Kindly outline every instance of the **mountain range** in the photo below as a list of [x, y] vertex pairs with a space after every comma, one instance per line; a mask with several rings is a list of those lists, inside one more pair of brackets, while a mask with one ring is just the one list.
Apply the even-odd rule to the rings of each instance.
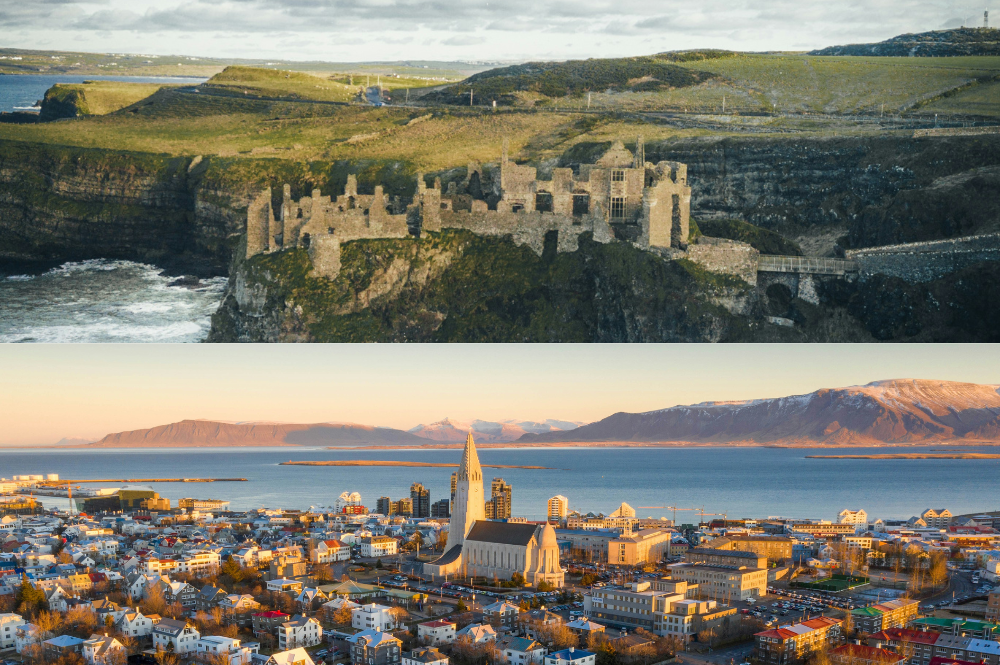
[[618, 413], [572, 431], [523, 435], [517, 443], [602, 442], [660, 442], [834, 445], [909, 444], [960, 440], [994, 442], [1000, 440], [1000, 386], [938, 381], [902, 379], [875, 382], [862, 386], [818, 390], [808, 394], [769, 399], [723, 402], [708, 402], [641, 413]]
[[704, 444], [850, 446], [884, 444], [902, 445], [952, 441], [1000, 443], [1000, 386], [928, 380], [898, 379], [842, 388], [822, 389], [803, 395], [739, 401], [706, 402], [639, 413], [620, 412], [589, 424], [551, 419], [540, 422], [511, 420], [461, 422], [448, 419], [404, 430], [349, 423], [296, 424], [265, 422], [226, 422], [206, 420], [186, 420], [156, 427], [110, 434], [86, 447], [282, 446], [421, 446], [461, 444], [470, 430], [481, 443], [545, 446], [575, 443], [618, 443], [639, 445]]

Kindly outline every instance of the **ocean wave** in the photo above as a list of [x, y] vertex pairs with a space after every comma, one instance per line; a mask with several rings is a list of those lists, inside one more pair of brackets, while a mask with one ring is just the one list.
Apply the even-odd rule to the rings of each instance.
[[11, 275], [6, 277], [6, 280], [11, 281], [29, 281], [35, 278], [34, 276], [28, 275]]

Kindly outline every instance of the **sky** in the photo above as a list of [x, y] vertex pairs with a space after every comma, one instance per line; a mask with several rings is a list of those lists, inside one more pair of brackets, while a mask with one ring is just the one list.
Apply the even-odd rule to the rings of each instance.
[[450, 417], [457, 421], [514, 419], [541, 421], [547, 418], [591, 422], [620, 411], [639, 412], [704, 401], [778, 397], [896, 378], [932, 379], [992, 384], [1000, 383], [1000, 345], [541, 345], [194, 345], [2, 345], [0, 354], [0, 445], [47, 445], [66, 437], [98, 438], [108, 433], [155, 426], [186, 419], [212, 419], [229, 421], [348, 422], [405, 429]]
[[878, 41], [903, 33], [980, 24], [984, 7], [979, 0], [706, 0], [695, 2], [676, 0], [28, 0], [0, 0], [0, 46], [32, 49], [294, 60], [369, 61], [404, 59], [475, 60], [555, 59], [636, 55], [691, 48], [718, 48], [749, 51], [776, 50], [805, 50], [838, 44]]

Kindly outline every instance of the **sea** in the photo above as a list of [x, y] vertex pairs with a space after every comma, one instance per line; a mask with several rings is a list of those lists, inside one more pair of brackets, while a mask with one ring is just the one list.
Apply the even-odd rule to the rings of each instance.
[[[492, 448], [479, 450], [487, 494], [492, 477], [502, 477], [513, 486], [513, 515], [543, 520], [548, 499], [556, 494], [568, 497], [570, 510], [608, 514], [625, 501], [641, 516], [675, 518], [681, 523], [712, 516], [763, 518], [775, 516], [834, 519], [840, 510], [864, 508], [872, 518], [906, 519], [930, 507], [947, 508], [956, 514], [1000, 509], [1000, 460], [894, 460], [808, 459], [807, 454], [837, 454], [836, 449], [809, 449], [721, 446], [660, 448]], [[0, 449], [0, 476], [59, 473], [62, 479], [241, 477], [249, 482], [181, 483], [143, 483], [174, 502], [185, 497], [229, 500], [231, 509], [242, 510], [261, 507], [306, 509], [334, 505], [343, 492], [359, 492], [365, 505], [373, 509], [378, 497], [408, 497], [410, 485], [419, 482], [429, 489], [431, 502], [449, 497], [451, 467], [317, 467], [280, 465], [291, 460], [402, 460], [458, 464], [462, 450], [363, 450], [284, 447], [280, 448], [65, 449]], [[850, 454], [932, 451], [936, 448], [891, 448], [849, 449]], [[68, 508], [67, 498], [40, 497], [46, 507]], [[489, 464], [544, 466], [548, 469], [494, 469]], [[991, 452], [991, 448], [961, 448], [968, 452]]]
[[220, 303], [227, 281], [224, 277], [205, 279], [190, 285], [177, 284], [176, 278], [166, 276], [155, 266], [127, 261], [99, 259], [66, 263], [39, 275], [20, 274], [0, 276], [0, 342], [198, 342], [204, 340], [210, 329], [211, 317]]
[[201, 77], [148, 77], [126, 76], [103, 76], [97, 75], [87, 76], [56, 74], [26, 74], [24, 75], [0, 75], [0, 112], [25, 111], [38, 110], [37, 104], [44, 96], [46, 90], [57, 83], [80, 83], [91, 80], [132, 82], [140, 83], [189, 84], [195, 85], [208, 79]]

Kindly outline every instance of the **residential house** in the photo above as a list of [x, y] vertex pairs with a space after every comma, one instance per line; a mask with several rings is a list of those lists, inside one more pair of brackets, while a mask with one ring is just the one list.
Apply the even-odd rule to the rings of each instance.
[[595, 665], [596, 661], [596, 655], [586, 650], [571, 648], [551, 653], [544, 657], [544, 665]]
[[320, 540], [310, 554], [310, 558], [313, 563], [322, 564], [341, 561], [346, 561], [350, 559], [350, 546], [339, 540]]
[[144, 615], [137, 609], [132, 610], [128, 609], [121, 613], [115, 625], [115, 629], [119, 632], [124, 635], [141, 639], [152, 635], [153, 631], [153, 619]]
[[304, 587], [294, 599], [300, 611], [305, 612], [313, 611], [319, 608], [321, 604], [329, 600], [328, 596], [318, 587]]
[[127, 658], [127, 652], [123, 644], [117, 640], [114, 636], [97, 634], [93, 634], [82, 645], [82, 654], [88, 665], [124, 665]]
[[518, 627], [522, 635], [531, 638], [539, 638], [542, 633], [546, 630], [562, 624], [563, 620], [561, 616], [543, 609], [536, 609], [517, 614]]
[[322, 641], [323, 630], [321, 624], [314, 618], [307, 617], [303, 615], [296, 615], [295, 617], [281, 624], [277, 629], [278, 641], [278, 649], [285, 650], [293, 648], [314, 646]]
[[526, 665], [530, 663], [541, 665], [547, 650], [543, 645], [533, 639], [513, 636], [507, 636], [497, 640], [496, 647], [502, 662], [508, 665]]
[[39, 644], [43, 636], [41, 630], [34, 624], [26, 623], [17, 627], [15, 634], [15, 642], [14, 647], [17, 654], [22, 654], [25, 648], [31, 646]]
[[581, 644], [587, 644], [590, 634], [601, 633], [605, 632], [605, 626], [592, 622], [582, 617], [564, 624], [567, 628], [579, 637]]
[[41, 643], [47, 658], [54, 660], [72, 653], [80, 653], [84, 642], [82, 639], [67, 635], [62, 635], [46, 640]]
[[472, 623], [461, 629], [456, 632], [456, 640], [466, 638], [473, 644], [483, 644], [487, 642], [496, 641], [497, 637], [497, 631], [490, 625], [484, 624]]
[[279, 626], [284, 623], [289, 619], [289, 615], [279, 611], [270, 611], [252, 613], [252, 626], [254, 636], [258, 638], [266, 634], [275, 634]]
[[315, 665], [308, 652], [303, 648], [296, 648], [289, 650], [276, 653], [269, 656], [255, 653], [253, 656], [253, 665]]
[[164, 618], [153, 626], [153, 649], [158, 650], [164, 650], [179, 654], [183, 654], [195, 651], [197, 642], [200, 638], [200, 634], [193, 623], [183, 620], [168, 619]]
[[18, 628], [28, 623], [20, 615], [12, 613], [4, 613], [0, 615], [0, 649], [5, 650], [10, 649], [15, 647], [15, 639]]
[[296, 595], [302, 591], [303, 586], [303, 582], [298, 580], [282, 578], [279, 578], [266, 581], [266, 589], [271, 592], [282, 592]]
[[402, 665], [448, 665], [449, 659], [436, 648], [431, 647], [415, 649], [402, 657]]
[[520, 610], [518, 606], [503, 601], [499, 601], [483, 608], [483, 619], [498, 630], [502, 628], [509, 630], [513, 630], [518, 626]]
[[386, 536], [372, 536], [361, 540], [361, 557], [378, 557], [389, 556], [397, 554], [397, 541], [393, 538]]
[[222, 600], [228, 595], [225, 590], [211, 585], [205, 585], [198, 593], [196, 597], [196, 608], [199, 610], [209, 612], [214, 608], [218, 606]]
[[338, 611], [345, 607], [353, 612], [354, 609], [361, 606], [345, 597], [338, 597], [329, 601], [322, 606], [325, 620], [330, 623], [335, 623], [334, 616]]
[[195, 658], [225, 665], [250, 665], [254, 655], [258, 653], [259, 646], [256, 644], [244, 646], [239, 639], [230, 638], [221, 636], [203, 636], [196, 642], [195, 651]]
[[375, 630], [366, 629], [351, 637], [350, 658], [351, 665], [401, 665], [402, 656], [401, 652], [402, 642], [397, 638], [388, 633]]
[[232, 594], [220, 599], [218, 606], [222, 609], [223, 615], [223, 623], [226, 625], [234, 624], [240, 627], [245, 627], [252, 624], [252, 614], [260, 610], [261, 606], [250, 594]]
[[450, 621], [444, 620], [435, 620], [422, 623], [418, 625], [418, 629], [417, 636], [421, 644], [436, 646], [454, 642], [456, 635], [456, 624]]
[[352, 610], [352, 627], [361, 630], [366, 630], [387, 631], [395, 628], [397, 623], [390, 607], [371, 603], [359, 607]]

